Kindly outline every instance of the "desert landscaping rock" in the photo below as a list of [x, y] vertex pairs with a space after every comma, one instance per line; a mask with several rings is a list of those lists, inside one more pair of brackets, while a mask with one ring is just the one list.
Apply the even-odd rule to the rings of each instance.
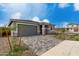
[[36, 52], [36, 55], [40, 55], [47, 51], [53, 47], [61, 42], [62, 40], [57, 39], [55, 38], [51, 35], [47, 35], [43, 36], [36, 36], [26, 37], [22, 37], [22, 41], [27, 45], [28, 45], [30, 49], [32, 49], [35, 54]]
[[10, 48], [9, 49], [9, 45], [7, 39], [8, 38], [2, 37], [4, 38], [0, 37], [0, 55], [6, 55]]

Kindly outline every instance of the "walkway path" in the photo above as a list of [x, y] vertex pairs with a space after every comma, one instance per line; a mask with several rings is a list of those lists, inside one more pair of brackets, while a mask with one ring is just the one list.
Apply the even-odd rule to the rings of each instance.
[[66, 40], [62, 42], [48, 51], [41, 55], [42, 56], [79, 56], [79, 41], [74, 41]]

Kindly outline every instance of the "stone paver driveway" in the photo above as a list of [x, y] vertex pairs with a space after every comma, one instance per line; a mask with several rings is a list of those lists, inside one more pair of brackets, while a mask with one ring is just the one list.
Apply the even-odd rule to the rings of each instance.
[[59, 44], [48, 51], [41, 55], [42, 56], [79, 56], [79, 41], [75, 41], [65, 40]]

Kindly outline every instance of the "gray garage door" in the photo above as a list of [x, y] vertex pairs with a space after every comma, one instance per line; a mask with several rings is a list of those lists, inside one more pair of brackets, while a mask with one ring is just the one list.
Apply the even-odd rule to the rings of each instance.
[[20, 24], [18, 26], [18, 36], [30, 36], [38, 34], [37, 33], [37, 26], [30, 25], [26, 25]]

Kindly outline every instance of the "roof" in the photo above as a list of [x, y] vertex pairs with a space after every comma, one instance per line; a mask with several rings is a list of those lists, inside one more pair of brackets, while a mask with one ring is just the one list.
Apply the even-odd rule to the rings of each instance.
[[27, 22], [31, 22], [36, 23], [42, 25], [44, 24], [49, 25], [47, 24], [54, 25], [49, 23], [43, 22], [38, 22], [30, 20], [26, 20], [20, 19], [10, 19], [10, 21], [8, 25], [8, 26], [12, 24], [14, 22], [22, 22], [26, 23]]
[[79, 25], [79, 24], [75, 23], [70, 23], [67, 25]]

